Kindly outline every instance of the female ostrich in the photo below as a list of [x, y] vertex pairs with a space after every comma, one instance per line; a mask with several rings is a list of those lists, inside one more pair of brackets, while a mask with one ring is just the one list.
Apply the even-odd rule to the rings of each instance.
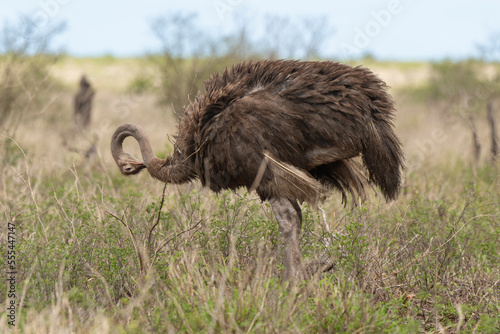
[[[344, 203], [348, 192], [354, 197], [365, 197], [364, 188], [368, 182], [377, 185], [388, 201], [395, 198], [400, 187], [403, 156], [401, 145], [393, 130], [394, 105], [384, 82], [366, 68], [349, 66], [332, 62], [308, 62], [285, 60], [274, 61], [264, 60], [237, 64], [220, 74], [214, 74], [205, 82], [206, 94], [200, 94], [188, 106], [179, 122], [173, 156], [163, 160], [154, 155], [147, 136], [139, 126], [128, 124], [120, 126], [113, 135], [111, 142], [111, 152], [123, 175], [136, 174], [146, 167], [151, 176], [163, 182], [184, 183], [198, 178], [203, 185], [216, 192], [245, 186], [250, 191], [255, 190], [262, 200], [269, 200], [285, 240], [285, 265], [287, 278], [300, 278], [303, 274], [299, 244], [299, 234], [302, 218], [298, 201], [314, 203], [325, 198], [329, 189], [340, 190]], [[139, 142], [143, 163], [122, 150], [122, 143], [129, 135]], [[361, 165], [355, 158], [361, 155]]]

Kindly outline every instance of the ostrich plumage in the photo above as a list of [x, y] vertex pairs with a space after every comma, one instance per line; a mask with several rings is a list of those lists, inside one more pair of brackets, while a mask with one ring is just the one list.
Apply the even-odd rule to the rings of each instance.
[[[401, 144], [393, 129], [395, 108], [385, 83], [369, 70], [362, 67], [353, 67], [338, 63], [283, 60], [238, 63], [221, 74], [214, 74], [205, 82], [206, 94], [199, 93], [186, 109], [179, 122], [173, 155], [165, 160], [155, 158], [146, 134], [140, 127], [130, 124], [123, 125], [116, 130], [111, 141], [111, 153], [124, 175], [136, 174], [145, 167], [156, 180], [172, 183], [184, 183], [196, 179], [215, 192], [242, 187], [256, 191], [262, 200], [269, 200], [285, 238], [285, 262], [288, 278], [303, 277], [298, 240], [301, 222], [301, 211], [297, 201], [315, 203], [326, 198], [330, 189], [339, 189], [345, 202], [348, 194], [364, 199], [366, 185], [370, 183], [378, 186], [388, 201], [396, 198], [401, 184], [401, 171], [403, 167], [403, 154]], [[132, 135], [139, 143], [144, 162], [141, 162], [122, 150], [123, 139]]]

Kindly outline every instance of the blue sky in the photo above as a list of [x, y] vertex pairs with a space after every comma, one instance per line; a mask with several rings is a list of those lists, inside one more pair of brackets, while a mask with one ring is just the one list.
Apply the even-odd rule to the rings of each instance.
[[[324, 55], [341, 58], [370, 53], [381, 59], [402, 60], [437, 60], [445, 58], [464, 58], [478, 55], [478, 45], [486, 43], [492, 34], [500, 34], [500, 1], [496, 0], [387, 0], [331, 1], [235, 0], [178, 0], [174, 1], [146, 0], [142, 1], [64, 0], [21, 0], [17, 1], [3, 1], [0, 5], [0, 21], [2, 25], [8, 22], [15, 23], [19, 15], [28, 15], [37, 19], [42, 27], [59, 22], [66, 22], [67, 28], [56, 41], [69, 53], [78, 56], [97, 56], [107, 54], [118, 56], [135, 56], [159, 50], [160, 44], [152, 33], [151, 22], [159, 16], [178, 12], [197, 13], [197, 26], [216, 35], [233, 31], [240, 16], [255, 17], [271, 14], [290, 17], [291, 20], [300, 20], [304, 18], [326, 16], [333, 29], [322, 51]], [[249, 27], [258, 30], [263, 27]]]

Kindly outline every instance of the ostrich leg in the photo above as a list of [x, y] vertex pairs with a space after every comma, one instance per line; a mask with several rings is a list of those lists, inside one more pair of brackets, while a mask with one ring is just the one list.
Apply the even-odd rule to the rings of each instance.
[[301, 261], [301, 255], [299, 243], [299, 237], [302, 221], [302, 216], [300, 207], [296, 201], [283, 198], [274, 198], [269, 200], [279, 225], [279, 228], [284, 238], [284, 262], [286, 269], [286, 273], [285, 280], [303, 279], [303, 269]]

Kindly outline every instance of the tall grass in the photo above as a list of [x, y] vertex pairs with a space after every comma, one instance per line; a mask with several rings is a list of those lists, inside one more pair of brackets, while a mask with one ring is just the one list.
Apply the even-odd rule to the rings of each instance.
[[[425, 184], [426, 192], [409, 187], [397, 202], [390, 206], [375, 201], [353, 210], [343, 209], [334, 199], [325, 204], [326, 222], [320, 212], [305, 207], [301, 243], [309, 274], [307, 281], [293, 286], [281, 282], [281, 240], [270, 208], [247, 193], [214, 195], [193, 185], [182, 187], [168, 186], [164, 194], [161, 185], [141, 175], [138, 180], [125, 179], [114, 170], [109, 172], [110, 182], [98, 173], [85, 175], [80, 169], [71, 169], [61, 178], [54, 175], [40, 176], [30, 171], [31, 159], [21, 154], [19, 167], [25, 168], [6, 188], [8, 195], [2, 198], [3, 221], [15, 221], [18, 231], [20, 305], [17, 331], [22, 332], [166, 332], [362, 332], [366, 333], [431, 331], [437, 330], [496, 333], [500, 322], [500, 263], [497, 250], [500, 246], [498, 169], [484, 166], [478, 179], [467, 167], [455, 166], [427, 176], [412, 175], [407, 183]], [[453, 185], [449, 192], [442, 188], [445, 182]], [[7, 232], [2, 224], [2, 241]], [[1, 321], [0, 327], [5, 330], [7, 322]]]

